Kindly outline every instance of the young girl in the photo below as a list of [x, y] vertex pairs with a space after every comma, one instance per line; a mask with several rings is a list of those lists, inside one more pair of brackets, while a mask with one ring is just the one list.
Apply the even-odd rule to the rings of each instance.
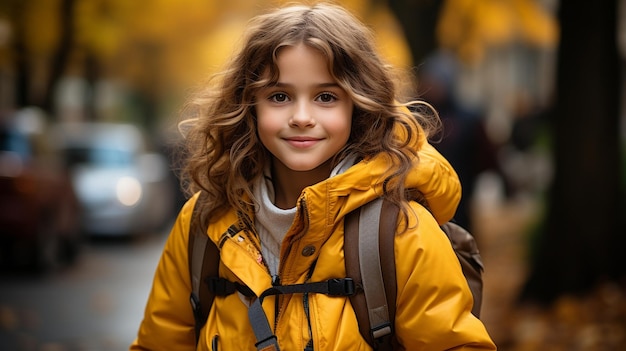
[[[290, 6], [252, 20], [241, 50], [218, 81], [219, 86], [208, 88], [193, 101], [197, 115], [186, 137], [189, 154], [185, 182], [192, 197], [181, 211], [163, 250], [139, 333], [130, 350], [254, 350], [257, 342], [248, 313], [250, 305], [274, 284], [289, 285], [346, 277], [343, 246], [344, 215], [383, 195], [401, 207], [395, 243], [397, 297], [394, 335], [403, 350], [492, 350], [496, 349], [481, 322], [471, 314], [472, 296], [450, 243], [438, 225], [451, 219], [460, 197], [460, 184], [452, 167], [426, 142], [428, 119], [402, 106], [389, 69], [375, 50], [372, 37], [367, 28], [341, 7], [319, 4], [312, 6]], [[349, 298], [314, 294], [296, 294], [266, 297], [261, 305], [281, 350], [372, 350], [361, 334]], [[196, 205], [202, 207], [202, 222], [208, 229], [207, 235], [220, 249], [219, 275], [255, 293], [251, 298], [239, 293], [216, 297], [196, 347], [193, 315], [189, 300], [191, 286], [188, 263], [188, 243], [191, 213]], [[419, 191], [431, 209], [406, 199], [406, 194]]]

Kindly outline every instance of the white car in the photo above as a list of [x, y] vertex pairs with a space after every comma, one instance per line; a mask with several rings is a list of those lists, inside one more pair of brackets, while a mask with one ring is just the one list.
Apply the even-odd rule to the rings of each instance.
[[175, 191], [166, 159], [163, 155], [146, 151], [146, 138], [138, 127], [128, 124], [100, 123], [67, 123], [57, 125], [53, 131], [57, 145], [63, 153], [67, 166], [71, 172], [73, 185], [78, 198], [82, 206], [82, 227], [85, 232], [92, 235], [111, 235], [124, 236], [152, 232], [161, 229], [172, 220], [175, 197]]

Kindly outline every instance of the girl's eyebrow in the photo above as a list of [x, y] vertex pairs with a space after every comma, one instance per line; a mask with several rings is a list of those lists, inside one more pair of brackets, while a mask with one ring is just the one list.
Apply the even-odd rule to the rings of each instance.
[[[340, 87], [338, 83], [332, 82], [327, 82], [329, 83], [324, 83], [314, 84], [313, 86], [317, 88], [336, 88]], [[275, 87], [288, 88], [293, 87], [293, 84], [286, 83], [282, 82], [277, 82], [273, 85], [270, 86]]]

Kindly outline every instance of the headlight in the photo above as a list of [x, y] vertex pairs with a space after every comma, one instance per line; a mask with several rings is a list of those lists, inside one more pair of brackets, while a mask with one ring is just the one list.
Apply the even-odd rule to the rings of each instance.
[[140, 200], [142, 196], [142, 188], [140, 182], [136, 178], [130, 177], [122, 177], [117, 181], [116, 188], [116, 194], [118, 201], [122, 204], [126, 206], [133, 206], [137, 204]]

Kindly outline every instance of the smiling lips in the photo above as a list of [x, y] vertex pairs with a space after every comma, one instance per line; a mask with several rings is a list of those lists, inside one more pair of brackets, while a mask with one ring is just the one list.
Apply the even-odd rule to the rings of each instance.
[[296, 136], [298, 137], [293, 137], [285, 138], [288, 144], [289, 144], [293, 147], [298, 148], [307, 148], [312, 146], [319, 142], [321, 138], [308, 137], [300, 136]]

